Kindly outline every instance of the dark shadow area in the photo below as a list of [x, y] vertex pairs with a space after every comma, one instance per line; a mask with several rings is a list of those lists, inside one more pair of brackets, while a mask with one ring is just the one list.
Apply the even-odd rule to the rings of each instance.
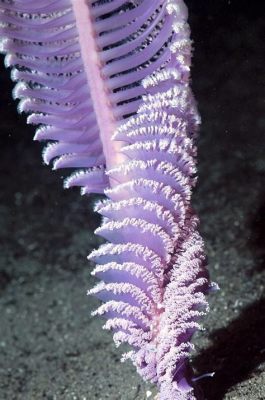
[[197, 370], [201, 371], [210, 372], [215, 371], [215, 375], [213, 379], [205, 379], [201, 381], [201, 386], [205, 394], [206, 400], [222, 400], [230, 388], [246, 379], [255, 371], [256, 376], [258, 366], [265, 361], [265, 344], [264, 340], [265, 324], [265, 297], [259, 301], [255, 302], [243, 310], [239, 317], [230, 323], [226, 328], [214, 331], [210, 336], [213, 342], [212, 346], [201, 352], [194, 361]]
[[189, 8], [190, 12], [203, 15], [207, 18], [210, 15], [219, 16], [224, 20], [232, 16], [236, 16], [239, 14], [244, 14], [248, 16], [248, 18], [255, 17], [260, 14], [264, 10], [265, 6], [264, 2], [258, 1], [254, 1], [251, 5], [249, 0], [205, 0], [201, 1], [195, 0], [186, 0], [185, 2]]
[[10, 275], [4, 270], [0, 270], [0, 295], [3, 290], [4, 292], [4, 290], [8, 285], [11, 281], [12, 279]]

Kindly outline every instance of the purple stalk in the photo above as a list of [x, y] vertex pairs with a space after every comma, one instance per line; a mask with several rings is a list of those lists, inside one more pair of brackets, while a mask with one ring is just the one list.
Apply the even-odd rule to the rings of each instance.
[[44, 151], [43, 157], [46, 164], [54, 160], [53, 168], [78, 168], [65, 182], [65, 187], [80, 186], [82, 194], [93, 193], [105, 193], [107, 199], [97, 204], [95, 210], [104, 216], [102, 226], [95, 232], [109, 241], [90, 254], [89, 259], [97, 263], [92, 273], [102, 281], [88, 292], [105, 301], [93, 314], [107, 318], [104, 328], [114, 331], [113, 337], [117, 346], [124, 342], [131, 345], [132, 350], [123, 355], [122, 360], [130, 358], [143, 378], [157, 384], [159, 391], [159, 400], [196, 400], [189, 358], [192, 348], [191, 339], [194, 332], [201, 328], [199, 319], [207, 311], [206, 292], [210, 289], [202, 239], [198, 232], [198, 220], [191, 206], [191, 193], [196, 181], [196, 147], [194, 142], [200, 120], [189, 84], [191, 49], [186, 7], [182, 0], [41, 0], [0, 0], [0, 21], [1, 49], [6, 55], [5, 62], [7, 67], [12, 67], [12, 79], [18, 82], [14, 90], [14, 98], [21, 99], [18, 110], [29, 113], [28, 122], [39, 125], [34, 139], [50, 141]]

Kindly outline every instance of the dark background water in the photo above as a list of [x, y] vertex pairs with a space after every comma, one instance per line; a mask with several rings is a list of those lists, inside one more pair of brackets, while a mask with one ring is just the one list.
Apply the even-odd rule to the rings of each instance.
[[[222, 290], [210, 297], [211, 311], [205, 320], [206, 331], [196, 337], [197, 350], [193, 358], [193, 365], [199, 374], [215, 371], [215, 377], [201, 381], [207, 400], [265, 399], [265, 301], [264, 296], [265, 274], [265, 204], [264, 195], [265, 161], [264, 157], [265, 137], [265, 40], [264, 3], [259, 1], [188, 0], [194, 48], [192, 83], [202, 117], [202, 124], [199, 145], [199, 182], [194, 197], [194, 205], [201, 217], [201, 232], [206, 241], [210, 273]], [[0, 77], [0, 140], [1, 146], [0, 169], [0, 242], [0, 399], [17, 400], [23, 399], [84, 400], [144, 400], [146, 388], [130, 364], [121, 365], [110, 335], [101, 330], [101, 322], [89, 316], [97, 301], [86, 297], [86, 289], [93, 285], [86, 256], [100, 241], [92, 233], [101, 220], [92, 210], [94, 198], [81, 198], [76, 190], [66, 191], [62, 189], [61, 173], [55, 173], [41, 163], [41, 145], [32, 141], [34, 129], [25, 124], [25, 115], [18, 116], [11, 94], [13, 85], [1, 62]]]

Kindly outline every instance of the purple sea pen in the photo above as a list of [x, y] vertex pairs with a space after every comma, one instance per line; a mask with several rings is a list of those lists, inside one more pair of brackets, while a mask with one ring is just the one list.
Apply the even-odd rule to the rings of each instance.
[[88, 257], [97, 263], [92, 273], [102, 280], [90, 292], [105, 302], [92, 314], [106, 317], [105, 329], [111, 329], [117, 346], [124, 342], [132, 345], [132, 350], [123, 355], [123, 360], [130, 358], [143, 378], [157, 384], [159, 391], [159, 400], [191, 400], [196, 398], [189, 361], [192, 334], [200, 328], [199, 319], [207, 309], [205, 295], [209, 286], [202, 240], [197, 230], [198, 220], [191, 207], [191, 192], [196, 180], [196, 148], [194, 144], [199, 118], [189, 84], [191, 48], [186, 7], [182, 0], [38, 0], [0, 0], [0, 34], [2, 38], [1, 49], [6, 54], [5, 65], [12, 68], [12, 79], [18, 82], [14, 90], [14, 97], [21, 99], [18, 109], [29, 113], [28, 122], [39, 125], [35, 136], [36, 140], [51, 140], [42, 154], [46, 163], [54, 160], [54, 168], [83, 168], [74, 172], [65, 182], [65, 187], [81, 186], [82, 193], [105, 193], [107, 199], [96, 204], [96, 211], [104, 216], [102, 226], [95, 232], [109, 241]]

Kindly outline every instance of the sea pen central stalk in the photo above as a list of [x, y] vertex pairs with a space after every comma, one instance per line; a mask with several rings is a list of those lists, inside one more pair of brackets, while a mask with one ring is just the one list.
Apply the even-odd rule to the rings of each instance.
[[87, 79], [99, 129], [105, 157], [107, 170], [118, 164], [124, 159], [120, 151], [123, 142], [111, 141], [111, 138], [115, 130], [116, 126], [115, 118], [112, 111], [112, 107], [109, 99], [108, 90], [104, 82], [104, 77], [102, 77], [101, 72], [102, 65], [99, 56], [99, 51], [97, 47], [95, 33], [93, 28], [92, 17], [90, 11], [90, 7], [87, 0], [72, 0], [72, 6], [76, 21], [76, 26], [78, 33], [82, 59]]

